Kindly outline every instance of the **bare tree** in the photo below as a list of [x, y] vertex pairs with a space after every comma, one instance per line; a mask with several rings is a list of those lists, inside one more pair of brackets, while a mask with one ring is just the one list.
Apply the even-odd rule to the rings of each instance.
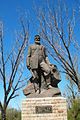
[[[18, 36], [15, 44], [15, 45], [7, 56], [4, 55], [7, 54], [4, 49], [4, 45], [3, 32], [3, 24], [4, 23], [0, 22], [0, 81], [3, 87], [4, 94], [3, 98], [4, 97], [3, 103], [0, 99], [0, 108], [2, 119], [2, 120], [6, 120], [6, 110], [8, 106], [10, 101], [17, 96], [18, 96], [18, 92], [17, 91], [24, 86], [23, 79], [22, 80], [23, 70], [23, 65], [24, 55], [24, 51], [27, 46], [29, 34], [29, 30], [27, 26], [26, 28], [22, 19], [21, 21], [22, 29], [21, 34], [19, 31], [19, 38]], [[9, 76], [7, 76], [7, 71], [9, 72]]]
[[[63, 73], [67, 74], [69, 77], [78, 87], [80, 89], [79, 71], [78, 72], [79, 68], [79, 64], [80, 58], [79, 54], [80, 48], [79, 41], [77, 40], [75, 40], [76, 32], [75, 27], [79, 27], [76, 25], [77, 18], [75, 18], [75, 10], [69, 11], [69, 9], [65, 6], [67, 5], [60, 3], [62, 4], [58, 3], [57, 4], [54, 8], [54, 4], [53, 3], [52, 8], [48, 5], [49, 6], [45, 9], [36, 10], [39, 11], [37, 15], [38, 16], [39, 26], [39, 33], [41, 36], [43, 40], [43, 43], [45, 43], [47, 49], [50, 55], [58, 62], [61, 67], [59, 68], [62, 70], [59, 70]], [[74, 61], [76, 57], [78, 58], [76, 62], [78, 64], [78, 68], [76, 71], [76, 65], [75, 67]], [[78, 18], [79, 20], [79, 15]]]

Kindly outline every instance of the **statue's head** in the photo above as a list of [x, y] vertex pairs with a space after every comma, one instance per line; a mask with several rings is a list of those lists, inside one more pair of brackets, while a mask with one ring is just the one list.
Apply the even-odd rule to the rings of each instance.
[[40, 44], [40, 36], [39, 35], [35, 35], [35, 39], [34, 37], [35, 43]]

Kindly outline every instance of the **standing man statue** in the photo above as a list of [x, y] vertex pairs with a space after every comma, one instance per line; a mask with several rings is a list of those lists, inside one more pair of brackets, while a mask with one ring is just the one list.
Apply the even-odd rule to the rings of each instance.
[[34, 44], [30, 46], [29, 46], [27, 58], [27, 67], [30, 71], [32, 73], [33, 79], [34, 83], [33, 81], [34, 84], [35, 92], [38, 90], [39, 86], [39, 84], [38, 84], [40, 81], [40, 75], [43, 74], [44, 78], [45, 76], [46, 84], [47, 88], [51, 88], [52, 87], [50, 81], [50, 74], [51, 70], [50, 72], [50, 67], [49, 67], [51, 63], [49, 61], [47, 56], [46, 51], [44, 46], [40, 44], [40, 36], [39, 35], [35, 35], [34, 40], [35, 44]]

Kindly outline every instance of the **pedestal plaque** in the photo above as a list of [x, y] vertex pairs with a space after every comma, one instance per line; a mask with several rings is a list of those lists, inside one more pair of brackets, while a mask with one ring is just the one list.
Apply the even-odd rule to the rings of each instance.
[[43, 114], [46, 113], [44, 114], [48, 113], [52, 113], [52, 106], [51, 105], [49, 106], [44, 105], [46, 106], [38, 106], [34, 107], [36, 108], [36, 112], [37, 114], [41, 114], [41, 113]]
[[67, 120], [67, 106], [66, 99], [62, 97], [47, 97], [43, 98], [25, 98], [27, 99], [23, 100], [22, 105], [22, 120]]

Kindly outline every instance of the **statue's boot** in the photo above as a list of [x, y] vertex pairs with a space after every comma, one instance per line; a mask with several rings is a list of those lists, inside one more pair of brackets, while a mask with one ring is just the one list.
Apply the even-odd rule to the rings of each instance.
[[50, 75], [49, 75], [47, 76], [46, 77], [46, 85], [47, 89], [50, 89], [54, 87], [51, 86], [51, 82]]

